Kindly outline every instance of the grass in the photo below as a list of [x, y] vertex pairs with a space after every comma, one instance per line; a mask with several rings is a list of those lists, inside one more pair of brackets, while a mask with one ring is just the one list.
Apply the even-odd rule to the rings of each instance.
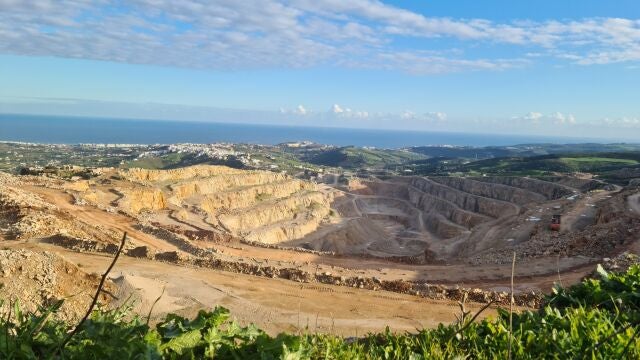
[[424, 160], [426, 156], [408, 151], [384, 149], [374, 149], [354, 147], [343, 147], [323, 152], [312, 157], [308, 161], [314, 164], [329, 166], [337, 166], [349, 169], [376, 168], [384, 168], [385, 166], [398, 165], [413, 161]]
[[273, 196], [273, 194], [269, 193], [259, 193], [255, 195], [255, 200], [259, 202], [268, 200], [272, 198]]
[[6, 359], [35, 359], [39, 358], [80, 359], [334, 359], [508, 359], [508, 345], [511, 338], [513, 359], [607, 359], [640, 359], [640, 267], [634, 265], [627, 272], [618, 274], [608, 273], [599, 268], [595, 277], [568, 288], [556, 287], [540, 310], [513, 314], [513, 332], [509, 331], [509, 311], [499, 309], [497, 318], [476, 322], [469, 316], [463, 316], [460, 321], [453, 324], [442, 324], [434, 329], [425, 329], [412, 333], [397, 334], [388, 330], [356, 339], [315, 333], [269, 335], [254, 325], [242, 326], [230, 320], [230, 312], [220, 306], [210, 311], [201, 311], [192, 320], [171, 313], [153, 328], [144, 319], [131, 315], [129, 306], [112, 310], [96, 309], [65, 347], [60, 346], [72, 325], [55, 320], [52, 314], [59, 310], [61, 303], [32, 314], [22, 313], [18, 305], [13, 306], [11, 320], [5, 315], [0, 320], [0, 357]]
[[568, 162], [591, 163], [622, 163], [632, 165], [638, 164], [638, 161], [631, 159], [608, 158], [598, 157], [582, 157], [574, 158], [564, 157], [560, 160]]
[[456, 166], [448, 166], [439, 170], [451, 173], [504, 175], [515, 176], [541, 176], [550, 175], [556, 172], [566, 173], [579, 172], [587, 172], [597, 174], [603, 174], [609, 171], [640, 166], [640, 154], [634, 153], [603, 153], [601, 154], [574, 154], [570, 156], [564, 155], [549, 155], [530, 157], [516, 157], [485, 159]]
[[600, 171], [603, 169], [609, 169], [618, 167], [633, 166], [638, 164], [638, 161], [633, 159], [616, 158], [594, 157], [563, 157], [558, 160], [579, 171]]

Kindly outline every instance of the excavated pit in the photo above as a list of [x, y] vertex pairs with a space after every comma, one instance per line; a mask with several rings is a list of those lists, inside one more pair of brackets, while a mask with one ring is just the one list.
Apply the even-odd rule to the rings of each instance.
[[329, 251], [349, 255], [369, 255], [379, 257], [423, 257], [425, 261], [434, 260], [468, 259], [479, 253], [494, 249], [509, 248], [528, 241], [531, 237], [541, 231], [547, 231], [545, 226], [553, 213], [569, 214], [561, 232], [568, 232], [584, 228], [594, 223], [596, 214], [594, 207], [576, 209], [584, 192], [598, 188], [601, 184], [595, 181], [560, 177], [541, 179], [518, 177], [397, 177], [385, 180], [352, 180], [344, 189], [345, 196], [331, 204], [343, 220], [337, 224], [324, 225], [320, 230], [301, 239], [288, 242], [286, 246], [296, 246], [319, 251]]
[[[346, 185], [334, 187], [293, 178], [277, 172], [239, 170], [220, 166], [195, 166], [173, 170], [112, 169], [89, 181], [61, 182], [52, 186], [64, 190], [78, 204], [87, 204], [101, 210], [133, 219], [133, 227], [155, 230], [139, 236], [135, 245], [150, 245], [164, 251], [186, 248], [189, 253], [202, 252], [191, 241], [219, 242], [240, 241], [258, 246], [301, 249], [341, 255], [385, 258], [412, 263], [463, 261], [492, 262], [491, 256], [538, 239], [549, 242], [548, 238], [583, 231], [596, 223], [601, 214], [597, 202], [607, 200], [593, 191], [603, 184], [596, 181], [556, 176], [547, 178], [507, 177], [393, 177], [388, 179], [352, 180]], [[92, 226], [91, 221], [80, 223], [35, 198], [28, 198], [29, 207], [38, 211], [25, 211], [25, 206], [8, 200], [26, 197], [16, 187], [15, 194], [6, 191], [0, 206], [0, 224], [6, 238], [27, 238], [32, 235], [26, 229], [37, 228], [41, 237], [55, 236], [60, 228], [66, 228], [64, 235], [113, 243], [117, 241], [117, 232], [127, 230], [118, 226], [111, 233]], [[563, 224], [560, 233], [549, 232], [548, 224], [553, 214], [563, 214]], [[153, 239], [159, 233], [171, 235], [160, 237], [173, 245], [162, 244]]]

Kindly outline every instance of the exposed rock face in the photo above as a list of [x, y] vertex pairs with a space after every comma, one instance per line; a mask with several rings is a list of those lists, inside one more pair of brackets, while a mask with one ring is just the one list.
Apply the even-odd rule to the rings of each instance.
[[216, 212], [222, 209], [233, 209], [250, 207], [264, 201], [274, 198], [282, 198], [301, 191], [313, 189], [312, 184], [297, 180], [285, 180], [271, 183], [242, 187], [238, 189], [208, 194], [204, 196], [200, 205], [202, 209], [210, 213]]
[[[100, 189], [97, 185], [79, 193], [89, 196], [85, 200], [106, 206], [113, 205], [130, 215], [151, 220], [155, 224], [173, 229], [182, 228], [181, 235], [210, 234], [207, 238], [220, 238], [223, 233], [250, 241], [274, 244], [300, 238], [316, 230], [330, 212], [330, 205], [334, 195], [334, 190], [313, 183], [291, 178], [282, 173], [240, 170], [219, 166], [203, 165], [171, 170], [152, 170], [134, 169], [120, 170], [110, 178], [112, 189]], [[107, 204], [108, 197], [93, 194], [110, 192], [117, 195]]]
[[435, 221], [442, 220], [434, 214], [441, 214], [446, 220], [465, 228], [472, 228], [479, 224], [488, 220], [488, 217], [459, 207], [458, 205], [448, 200], [423, 192], [420, 188], [409, 188], [409, 201], [415, 206], [431, 215], [429, 221]]
[[600, 188], [604, 186], [603, 182], [594, 181], [596, 180], [562, 176], [550, 176], [542, 178], [544, 179], [542, 180], [565, 186], [577, 189], [584, 192]]
[[119, 205], [135, 214], [137, 214], [144, 210], [151, 211], [165, 209], [167, 206], [167, 201], [164, 193], [160, 189], [154, 188], [138, 188], [134, 189], [123, 191], [124, 196], [119, 203]]
[[457, 177], [431, 177], [430, 179], [434, 181], [456, 189], [462, 191], [479, 196], [505, 201], [511, 202], [516, 204], [523, 205], [534, 202], [541, 202], [547, 199], [541, 194], [519, 188], [498, 184], [491, 184], [467, 178]]
[[501, 177], [493, 176], [491, 177], [483, 177], [473, 178], [476, 180], [489, 183], [506, 185], [517, 188], [526, 189], [543, 195], [548, 199], [557, 199], [569, 195], [573, 193], [572, 189], [562, 185], [551, 182], [535, 179], [523, 177]]
[[56, 234], [62, 229], [68, 228], [67, 222], [56, 214], [57, 210], [56, 206], [45, 201], [36, 195], [24, 190], [20, 188], [19, 184], [10, 180], [10, 176], [6, 175], [5, 180], [0, 186], [0, 227], [9, 239], [18, 239], [29, 238], [35, 236], [48, 236]]
[[[59, 236], [80, 239], [89, 239], [109, 243], [122, 236], [111, 229], [106, 229], [100, 224], [90, 224], [79, 221], [72, 215], [62, 210], [44, 198], [31, 191], [25, 189], [25, 185], [47, 181], [36, 177], [16, 177], [0, 172], [0, 238], [22, 240], [34, 238], [53, 238]], [[62, 189], [64, 184], [48, 183], [44, 185]]]
[[291, 220], [305, 213], [310, 213], [316, 210], [323, 210], [318, 213], [323, 215], [328, 213], [327, 200], [323, 194], [319, 192], [308, 192], [286, 198], [268, 202], [244, 211], [237, 211], [230, 214], [223, 214], [218, 217], [222, 225], [234, 232], [240, 232], [286, 220]]
[[[602, 183], [588, 179], [555, 176], [544, 179], [509, 177], [392, 177], [384, 181], [359, 179], [348, 182], [347, 189], [353, 200], [336, 202], [335, 207], [343, 217], [353, 219], [333, 231], [325, 231], [323, 237], [313, 236], [305, 243], [295, 243], [316, 250], [351, 254], [359, 252], [377, 256], [408, 257], [433, 261], [455, 258], [466, 259], [487, 251], [496, 253], [505, 249], [512, 249], [514, 245], [527, 242], [539, 232], [547, 234], [546, 226], [553, 212], [567, 213], [582, 197], [581, 192], [602, 187]], [[591, 213], [584, 215], [584, 206], [597, 206], [581, 201], [582, 210], [573, 211], [572, 229], [576, 231], [601, 220], [605, 215], [595, 216], [594, 207], [586, 207]], [[613, 210], [606, 210], [605, 214], [616, 214]], [[370, 232], [363, 229], [365, 222], [368, 229], [375, 229]], [[484, 257], [481, 261], [491, 261]]]
[[[476, 195], [469, 191], [478, 191], [480, 189], [469, 186], [469, 190], [453, 191], [449, 185], [445, 186], [429, 179], [425, 178], [414, 178], [410, 184], [414, 187], [426, 193], [450, 202], [456, 205], [461, 209], [469, 211], [494, 218], [517, 213], [518, 211], [517, 207], [510, 203], [495, 199]], [[465, 187], [460, 180], [448, 181], [454, 184], [453, 188], [456, 188], [456, 186]]]
[[154, 182], [154, 183], [167, 181], [172, 182], [187, 179], [191, 179], [201, 177], [207, 177], [225, 174], [239, 174], [243, 172], [242, 170], [235, 169], [223, 166], [203, 165], [196, 165], [196, 166], [167, 170], [150, 170], [137, 168], [121, 170], [119, 171], [119, 175], [126, 180], [134, 182]]
[[227, 190], [240, 187], [268, 184], [286, 179], [285, 175], [277, 173], [265, 172], [251, 172], [247, 171], [246, 173], [229, 175], [225, 174], [202, 179], [184, 181], [170, 186], [175, 196], [182, 199], [197, 195], [203, 195], [221, 192]]

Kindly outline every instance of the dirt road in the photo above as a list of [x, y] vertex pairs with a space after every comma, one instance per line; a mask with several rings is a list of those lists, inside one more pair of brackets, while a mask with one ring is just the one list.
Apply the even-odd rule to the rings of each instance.
[[62, 211], [69, 213], [76, 219], [87, 224], [99, 224], [105, 227], [120, 233], [127, 232], [129, 238], [136, 242], [152, 246], [154, 248], [164, 251], [171, 251], [178, 250], [175, 246], [140, 231], [133, 227], [134, 221], [126, 216], [107, 212], [91, 206], [82, 206], [74, 205], [72, 196], [59, 190], [46, 188], [37, 186], [26, 186], [24, 188], [42, 197], [47, 201], [55, 205]]
[[[221, 305], [230, 309], [234, 317], [243, 324], [254, 323], [273, 334], [283, 331], [296, 332], [308, 326], [309, 330], [351, 336], [361, 335], [371, 331], [383, 331], [387, 325], [394, 331], [413, 331], [417, 328], [434, 327], [441, 323], [450, 323], [455, 319], [454, 314], [458, 309], [455, 302], [430, 300], [413, 296], [381, 291], [373, 291], [318, 284], [302, 284], [280, 279], [270, 279], [206, 269], [184, 267], [160, 262], [121, 257], [110, 275], [120, 287], [119, 298], [124, 299], [131, 295], [139, 301], [135, 311], [146, 315], [150, 305], [160, 294], [162, 287], [166, 286], [165, 294], [154, 310], [156, 318], [167, 312], [175, 312], [192, 317], [199, 309]], [[73, 252], [46, 244], [15, 244], [35, 250], [47, 250], [59, 254], [85, 271], [100, 273], [107, 267], [111, 257], [104, 255]], [[480, 308], [482, 304], [467, 304], [472, 313]], [[490, 309], [480, 316], [495, 315], [495, 310]]]
[[622, 188], [616, 185], [614, 189], [610, 191], [602, 190], [591, 192], [583, 195], [576, 200], [574, 200], [571, 210], [564, 214], [562, 220], [562, 231], [567, 232], [579, 231], [590, 225], [597, 214], [597, 207], [600, 202], [610, 197], [619, 192]]

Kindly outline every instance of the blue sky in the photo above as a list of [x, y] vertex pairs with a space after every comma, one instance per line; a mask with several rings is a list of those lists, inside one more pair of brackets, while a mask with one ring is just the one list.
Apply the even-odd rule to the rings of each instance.
[[639, 81], [640, 77], [640, 5], [635, 1], [451, 1], [300, 0], [226, 1], [167, 0], [93, 1], [0, 0], [0, 112], [135, 118], [291, 124], [348, 127], [409, 129], [619, 138], [629, 139], [640, 135]]

